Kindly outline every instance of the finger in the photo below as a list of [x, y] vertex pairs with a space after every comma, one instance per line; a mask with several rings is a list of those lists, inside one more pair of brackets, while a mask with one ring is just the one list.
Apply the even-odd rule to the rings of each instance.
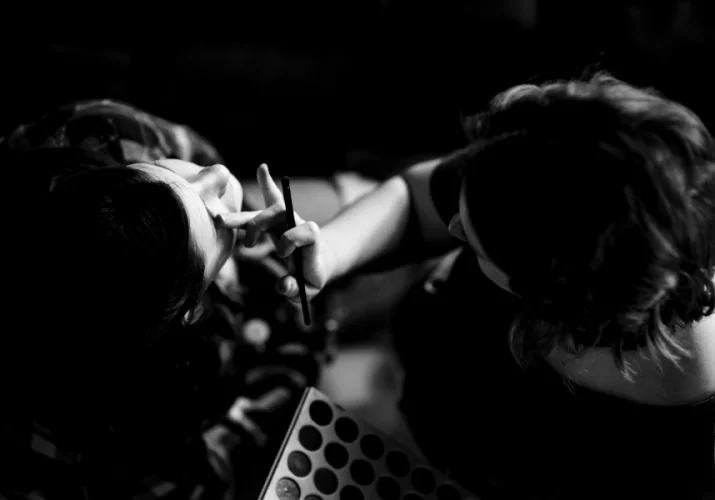
[[262, 234], [279, 225], [285, 224], [286, 218], [286, 214], [284, 208], [279, 205], [272, 205], [254, 217], [245, 225], [246, 235], [244, 245], [248, 247], [254, 246]]
[[297, 280], [292, 276], [288, 274], [279, 279], [276, 283], [276, 291], [280, 294], [292, 299], [295, 299], [299, 297], [299, 290]]
[[[259, 260], [269, 256], [275, 249], [273, 243], [269, 238], [267, 240], [250, 248], [243, 245], [237, 246], [235, 253], [236, 257], [242, 259], [255, 260]], [[285, 270], [283, 269], [279, 275], [282, 275]]]
[[276, 204], [283, 204], [284, 202], [282, 192], [275, 183], [269, 172], [267, 165], [265, 164], [260, 165], [257, 172], [257, 179], [262, 192], [265, 203], [267, 207]]
[[307, 285], [320, 290], [325, 284], [325, 274], [321, 272], [319, 263], [321, 259], [320, 231], [318, 225], [314, 222], [310, 221], [304, 223], [297, 227], [285, 232], [276, 243], [277, 247], [277, 254], [285, 258], [289, 257], [299, 246], [301, 249], [301, 261], [303, 265], [303, 277]]
[[[319, 236], [319, 227], [314, 221], [307, 221], [283, 233], [276, 245], [276, 249], [277, 255], [281, 258], [285, 258], [291, 254], [298, 247], [306, 247], [317, 243]], [[310, 257], [311, 250], [305, 249], [310, 254], [304, 255], [304, 259]]]
[[219, 225], [229, 228], [235, 229], [242, 228], [253, 218], [260, 214], [260, 211], [244, 211], [246, 212], [230, 213], [220, 214], [216, 216], [216, 220]]

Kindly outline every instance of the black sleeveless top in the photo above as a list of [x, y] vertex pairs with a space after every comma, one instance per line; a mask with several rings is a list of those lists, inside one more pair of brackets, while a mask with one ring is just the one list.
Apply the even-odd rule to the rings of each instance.
[[[516, 364], [509, 350], [507, 334], [510, 322], [521, 306], [520, 299], [499, 288], [482, 273], [475, 254], [466, 246], [455, 257], [443, 277], [414, 288], [395, 316], [396, 345], [406, 372], [402, 409], [420, 447], [434, 465], [448, 471], [459, 482], [484, 498], [714, 498], [715, 492], [715, 396], [690, 406], [664, 407], [639, 404], [579, 387], [568, 387], [554, 371], [545, 365], [522, 369]], [[433, 176], [432, 195], [446, 222], [455, 214], [458, 185], [458, 179], [439, 167]]]

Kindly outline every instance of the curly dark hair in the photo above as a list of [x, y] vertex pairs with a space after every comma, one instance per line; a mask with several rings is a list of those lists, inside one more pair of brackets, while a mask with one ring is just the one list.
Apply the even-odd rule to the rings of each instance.
[[[715, 145], [711, 136], [694, 112], [650, 89], [639, 89], [601, 72], [589, 79], [516, 86], [497, 96], [487, 112], [467, 118], [464, 125], [472, 144], [447, 161], [465, 162], [464, 186], [468, 211], [487, 254], [511, 277], [510, 288], [527, 300], [527, 308], [511, 327], [511, 346], [516, 359], [525, 364], [558, 346], [576, 355], [589, 347], [610, 347], [621, 372], [628, 378], [633, 368], [623, 359], [624, 352], [645, 349], [656, 361], [662, 357], [676, 363], [689, 353], [682, 330], [713, 312], [715, 302]], [[499, 217], [484, 216], [498, 209]]]

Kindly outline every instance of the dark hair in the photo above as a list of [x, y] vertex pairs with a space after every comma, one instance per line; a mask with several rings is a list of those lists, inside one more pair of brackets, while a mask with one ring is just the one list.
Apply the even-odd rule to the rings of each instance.
[[191, 236], [188, 216], [178, 195], [169, 185], [154, 180], [145, 173], [136, 169], [121, 167], [111, 167], [84, 172], [68, 179], [54, 189], [50, 197], [52, 224], [51, 233], [62, 245], [54, 245], [49, 264], [65, 279], [79, 285], [80, 289], [74, 290], [83, 300], [75, 304], [84, 311], [89, 303], [95, 308], [90, 316], [103, 322], [109, 319], [123, 329], [130, 327], [137, 332], [137, 342], [142, 345], [157, 343], [167, 332], [181, 326], [184, 316], [197, 305], [204, 287], [204, 263]]
[[[194, 341], [184, 329], [184, 317], [197, 307], [204, 289], [204, 261], [191, 236], [189, 218], [180, 198], [171, 186], [154, 180], [142, 171], [115, 164], [93, 153], [60, 149], [31, 151], [14, 157], [12, 168], [65, 172], [49, 194], [46, 182], [43, 193], [30, 201], [41, 209], [26, 247], [43, 251], [28, 277], [40, 290], [32, 323], [35, 328], [26, 372], [32, 380], [34, 417], [82, 446], [106, 448], [108, 428], [120, 431], [122, 445], [146, 438], [147, 432], [155, 442], [162, 436], [184, 432], [191, 427], [197, 432], [198, 421], [189, 422], [201, 408], [186, 408], [196, 401], [186, 397], [194, 380], [180, 380], [174, 368], [182, 355], [197, 355]], [[142, 449], [142, 458], [150, 456], [148, 449]], [[184, 441], [173, 439], [175, 446]]]
[[[660, 355], [674, 362], [690, 354], [680, 335], [682, 329], [712, 313], [715, 306], [715, 146], [712, 138], [694, 112], [647, 89], [638, 89], [603, 73], [590, 79], [515, 87], [497, 96], [486, 113], [469, 118], [465, 125], [472, 144], [450, 160], [467, 164], [464, 183], [469, 214], [487, 253], [511, 278], [510, 286], [527, 300], [526, 311], [512, 324], [511, 349], [522, 364], [559, 346], [575, 354], [589, 347], [610, 347], [621, 371], [628, 377], [632, 368], [623, 361], [623, 352], [646, 348], [656, 361]], [[497, 210], [500, 217], [488, 217]]]

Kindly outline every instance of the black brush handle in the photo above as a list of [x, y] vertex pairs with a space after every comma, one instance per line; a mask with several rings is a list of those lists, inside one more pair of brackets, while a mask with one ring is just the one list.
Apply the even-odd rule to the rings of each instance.
[[[295, 270], [295, 275], [298, 285], [303, 317], [305, 325], [309, 326], [311, 322], [310, 311], [305, 286], [305, 282], [303, 270], [303, 253], [301, 248], [297, 247], [293, 253]], [[286, 207], [288, 229], [296, 227], [293, 205], [290, 186], [290, 181], [288, 177], [282, 177], [282, 187], [283, 195]]]

